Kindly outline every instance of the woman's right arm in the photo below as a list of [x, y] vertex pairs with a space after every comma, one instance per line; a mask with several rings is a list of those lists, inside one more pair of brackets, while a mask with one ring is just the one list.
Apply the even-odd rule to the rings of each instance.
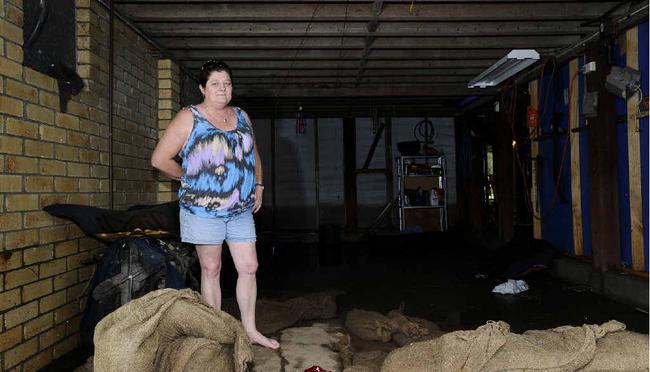
[[180, 111], [168, 125], [152, 154], [151, 161], [152, 166], [164, 173], [172, 179], [179, 180], [183, 173], [182, 168], [174, 159], [180, 151], [188, 138], [193, 126], [193, 116], [190, 110], [184, 110]]

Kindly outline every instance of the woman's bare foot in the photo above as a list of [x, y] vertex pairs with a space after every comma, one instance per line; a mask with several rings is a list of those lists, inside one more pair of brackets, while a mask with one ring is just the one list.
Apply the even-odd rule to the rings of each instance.
[[272, 349], [278, 349], [280, 345], [278, 341], [266, 337], [256, 330], [252, 331], [247, 331], [247, 334], [252, 344], [256, 344]]

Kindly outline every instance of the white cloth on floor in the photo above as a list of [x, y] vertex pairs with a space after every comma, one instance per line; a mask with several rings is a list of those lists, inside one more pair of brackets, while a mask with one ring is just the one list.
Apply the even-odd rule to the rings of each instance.
[[498, 285], [493, 288], [492, 293], [507, 294], [515, 294], [523, 292], [528, 290], [529, 288], [528, 284], [523, 280], [519, 280], [509, 279], [508, 281]]

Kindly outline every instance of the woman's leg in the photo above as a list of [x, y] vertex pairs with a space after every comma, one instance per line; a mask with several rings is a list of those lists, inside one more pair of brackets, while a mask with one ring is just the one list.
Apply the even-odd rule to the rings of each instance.
[[201, 293], [205, 301], [210, 305], [217, 310], [221, 309], [221, 302], [220, 275], [222, 260], [222, 245], [196, 245], [196, 250], [199, 258], [201, 269]]
[[236, 292], [237, 301], [240, 309], [242, 323], [252, 343], [258, 344], [270, 348], [275, 349], [279, 347], [279, 343], [275, 340], [266, 337], [257, 330], [255, 323], [255, 310], [257, 290], [256, 281], [256, 273], [258, 265], [255, 242], [228, 242], [229, 249], [238, 273]]

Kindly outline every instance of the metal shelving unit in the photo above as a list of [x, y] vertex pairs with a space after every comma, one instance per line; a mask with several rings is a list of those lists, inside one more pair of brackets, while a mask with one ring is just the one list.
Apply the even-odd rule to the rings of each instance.
[[[406, 231], [412, 228], [417, 231], [416, 225], [423, 232], [447, 230], [447, 190], [445, 161], [444, 156], [400, 156], [396, 158], [397, 164], [396, 170], [398, 183], [398, 212], [400, 231]], [[430, 196], [432, 191], [438, 194], [438, 205], [432, 205]], [[413, 200], [413, 191], [417, 193], [418, 187], [420, 191], [420, 200]]]

